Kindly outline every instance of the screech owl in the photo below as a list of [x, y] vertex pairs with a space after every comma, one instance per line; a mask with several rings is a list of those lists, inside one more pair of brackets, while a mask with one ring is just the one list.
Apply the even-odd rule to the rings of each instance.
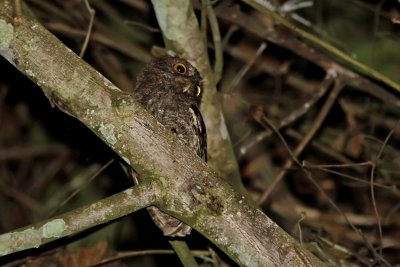
[[[176, 134], [177, 139], [190, 148], [199, 156], [205, 160], [207, 159], [206, 131], [202, 116], [198, 108], [202, 89], [202, 79], [197, 69], [184, 59], [177, 57], [167, 56], [163, 56], [152, 61], [145, 65], [138, 77], [136, 87], [133, 93], [134, 98], [142, 104], [147, 111], [151, 114], [162, 124]], [[148, 210], [154, 222], [163, 232], [165, 236], [177, 236], [182, 237], [190, 234], [191, 228], [182, 222], [152, 206]]]

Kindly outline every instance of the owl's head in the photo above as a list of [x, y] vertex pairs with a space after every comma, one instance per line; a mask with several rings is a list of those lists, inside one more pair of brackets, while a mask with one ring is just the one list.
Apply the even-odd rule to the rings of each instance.
[[187, 60], [178, 57], [168, 56], [162, 56], [164, 57], [157, 58], [145, 65], [138, 77], [137, 82], [137, 89], [142, 89], [152, 87], [158, 90], [165, 90], [162, 93], [174, 94], [179, 97], [180, 96], [187, 98], [199, 100], [202, 92], [202, 79], [197, 69], [190, 64]]

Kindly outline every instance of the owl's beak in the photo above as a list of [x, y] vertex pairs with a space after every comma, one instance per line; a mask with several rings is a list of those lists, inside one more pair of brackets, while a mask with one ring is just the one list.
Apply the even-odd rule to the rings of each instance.
[[185, 93], [190, 89], [191, 85], [189, 84], [185, 85], [183, 88], [183, 92]]

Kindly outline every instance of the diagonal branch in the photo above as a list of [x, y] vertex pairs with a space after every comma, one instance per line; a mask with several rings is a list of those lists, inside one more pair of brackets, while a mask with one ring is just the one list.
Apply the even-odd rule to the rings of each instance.
[[74, 210], [56, 217], [0, 235], [0, 256], [7, 255], [16, 252], [28, 249], [35, 248], [55, 240], [78, 233], [96, 225], [102, 224], [121, 217], [150, 205], [155, 202], [155, 196], [154, 192], [160, 191], [160, 185], [154, 182], [147, 182], [134, 187], [94, 203]]

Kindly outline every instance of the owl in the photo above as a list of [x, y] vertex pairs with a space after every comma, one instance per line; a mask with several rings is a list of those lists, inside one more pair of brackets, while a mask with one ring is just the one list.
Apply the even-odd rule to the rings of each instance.
[[[207, 156], [206, 131], [202, 116], [199, 110], [199, 106], [202, 89], [202, 79], [197, 69], [184, 59], [178, 57], [164, 56], [147, 63], [138, 76], [136, 87], [133, 92], [134, 98], [142, 104], [146, 110], [156, 118], [159, 122], [176, 135], [177, 139], [182, 143], [193, 150], [198, 156], [206, 160]], [[164, 236], [181, 237], [190, 234], [191, 230], [189, 226], [169, 215], [163, 212], [156, 207], [150, 206], [148, 210], [154, 222], [163, 232]], [[140, 182], [134, 176], [135, 183]]]

